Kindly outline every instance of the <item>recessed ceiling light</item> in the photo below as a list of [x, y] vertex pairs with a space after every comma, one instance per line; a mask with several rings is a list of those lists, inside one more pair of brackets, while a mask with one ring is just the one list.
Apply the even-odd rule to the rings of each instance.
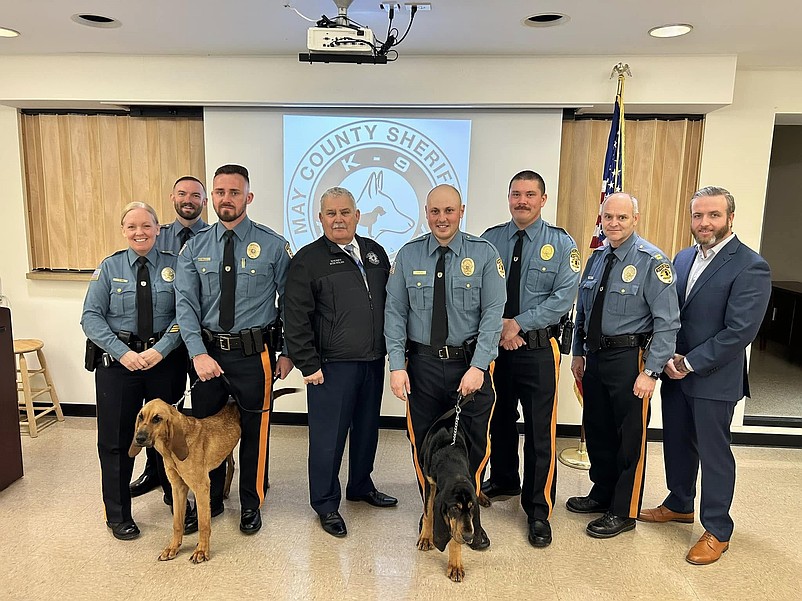
[[569, 16], [558, 13], [539, 13], [525, 18], [521, 21], [523, 25], [531, 27], [550, 27], [564, 24], [571, 20]]
[[117, 28], [122, 26], [122, 23], [116, 19], [104, 16], [92, 14], [74, 14], [70, 19], [81, 25], [98, 28]]
[[17, 37], [21, 34], [17, 31], [9, 28], [0, 27], [0, 37], [11, 38]]
[[656, 38], [667, 38], [678, 37], [692, 32], [693, 26], [689, 24], [670, 24], [652, 28], [648, 31], [649, 35]]

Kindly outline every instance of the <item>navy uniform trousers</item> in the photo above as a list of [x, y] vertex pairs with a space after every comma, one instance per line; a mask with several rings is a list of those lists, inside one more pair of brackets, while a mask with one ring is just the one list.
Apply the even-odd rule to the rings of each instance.
[[493, 483], [503, 489], [516, 488], [520, 485], [518, 446], [519, 439], [517, 427], [519, 400], [524, 416], [524, 468], [521, 504], [530, 521], [535, 519], [548, 520], [552, 512], [556, 490], [556, 390], [561, 356], [555, 339], [551, 339], [551, 346], [540, 349], [530, 349], [525, 346], [513, 351], [500, 350], [495, 363], [493, 378], [497, 397], [490, 428], [492, 446], [491, 465]]
[[587, 353], [585, 373], [582, 381], [584, 401], [583, 421], [587, 437], [588, 452], [591, 463], [590, 476], [593, 486], [588, 497], [605, 506], [609, 504], [612, 513], [620, 517], [637, 518], [642, 501], [646, 456], [646, 433], [650, 410], [650, 398], [639, 399], [633, 392], [634, 383], [641, 370], [642, 352], [638, 347], [605, 349]]
[[[240, 410], [242, 434], [239, 453], [240, 483], [239, 487], [241, 509], [259, 509], [263, 501], [268, 485], [269, 438], [272, 379], [275, 361], [274, 354], [266, 349], [263, 353], [245, 357], [240, 350], [224, 351], [214, 348], [208, 350], [210, 356], [218, 362], [244, 408], [257, 411], [268, 409], [263, 414]], [[227, 403], [230, 392], [220, 377], [205, 382], [201, 382], [192, 390], [192, 415], [198, 419], [217, 414]], [[222, 505], [226, 469], [225, 462], [210, 472], [210, 499], [212, 510]]]
[[[108, 367], [98, 366], [95, 371], [96, 398], [98, 429], [98, 452], [101, 465], [102, 490], [107, 522], [117, 523], [131, 520], [131, 499], [129, 487], [135, 460], [127, 455], [134, 437], [136, 417], [144, 401], [159, 398], [169, 403], [176, 403], [183, 393], [186, 379], [185, 361], [187, 356], [179, 352], [172, 352], [155, 366], [147, 370], [130, 371], [116, 361]], [[160, 456], [156, 463], [157, 471], [167, 498], [171, 500], [171, 491]]]
[[671, 492], [663, 504], [674, 512], [693, 513], [698, 472], [701, 460], [704, 483], [701, 502], [701, 522], [720, 542], [730, 541], [734, 525], [729, 513], [733, 498], [735, 485], [736, 465], [730, 446], [731, 441], [730, 426], [737, 403], [725, 401], [691, 397], [683, 393], [679, 381], [664, 378], [661, 390], [662, 405], [664, 446], [667, 485]]
[[341, 498], [339, 474], [347, 436], [349, 439], [349, 467], [346, 497], [360, 497], [373, 491], [375, 486], [371, 478], [377, 448], [380, 410], [384, 383], [385, 358], [372, 361], [359, 361], [325, 362], [322, 366], [324, 381], [321, 385], [307, 385], [309, 436], [309, 453], [308, 464], [311, 507], [319, 514], [323, 515], [338, 510]]
[[[468, 367], [464, 359], [442, 359], [420, 354], [409, 354], [407, 369], [411, 391], [407, 403], [407, 428], [413, 448], [414, 462], [421, 491], [424, 483], [421, 466], [420, 447], [427, 433], [440, 417], [455, 406], [458, 396], [457, 388]], [[460, 416], [459, 427], [465, 436], [469, 454], [469, 464], [478, 494], [481, 476], [490, 455], [489, 423], [492, 415], [495, 397], [490, 374], [486, 371], [483, 386], [475, 393], [473, 401], [464, 402]], [[444, 424], [453, 429], [454, 417]]]

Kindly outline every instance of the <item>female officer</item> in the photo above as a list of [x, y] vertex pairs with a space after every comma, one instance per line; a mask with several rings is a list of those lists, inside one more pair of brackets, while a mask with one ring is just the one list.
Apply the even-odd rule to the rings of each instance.
[[[182, 343], [175, 317], [174, 282], [176, 258], [172, 253], [157, 250], [154, 245], [160, 230], [155, 210], [145, 202], [131, 202], [123, 209], [121, 221], [123, 235], [129, 247], [106, 258], [92, 275], [84, 304], [81, 323], [86, 336], [98, 347], [95, 374], [99, 456], [101, 465], [102, 491], [107, 524], [116, 539], [132, 540], [141, 533], [132, 518], [129, 485], [134, 463], [127, 452], [134, 436], [135, 420], [144, 400], [160, 398], [173, 403], [181, 396], [186, 380], [186, 358], [179, 352], [171, 353]], [[166, 501], [171, 499], [171, 491], [159, 456], [158, 467]], [[188, 512], [186, 526], [192, 519]]]

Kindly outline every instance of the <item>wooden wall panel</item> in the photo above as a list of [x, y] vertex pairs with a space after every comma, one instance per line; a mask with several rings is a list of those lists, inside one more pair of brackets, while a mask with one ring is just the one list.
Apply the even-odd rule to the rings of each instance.
[[[625, 126], [625, 190], [638, 198], [641, 215], [638, 230], [639, 234], [661, 248], [671, 257], [690, 243], [688, 201], [698, 186], [703, 121], [694, 120], [627, 120]], [[563, 124], [560, 170], [559, 204], [557, 214], [557, 223], [568, 231], [576, 240], [584, 259], [589, 253], [589, 246], [599, 209], [602, 171], [610, 125], [609, 119], [577, 120], [565, 120]]]
[[163, 222], [171, 222], [175, 216], [169, 197], [173, 181], [182, 175], [193, 174], [203, 179], [205, 168], [202, 118], [136, 118], [112, 115], [43, 115], [22, 115], [21, 122], [25, 168], [31, 269], [66, 270], [93, 270], [104, 257], [125, 246], [119, 223], [122, 207], [135, 199], [154, 205]]

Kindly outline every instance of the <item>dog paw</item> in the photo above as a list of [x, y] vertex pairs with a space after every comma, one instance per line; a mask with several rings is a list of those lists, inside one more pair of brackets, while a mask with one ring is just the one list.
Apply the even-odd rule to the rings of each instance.
[[427, 551], [433, 549], [434, 547], [433, 543], [431, 539], [423, 536], [418, 539], [417, 546], [418, 550]]
[[166, 561], [174, 559], [177, 555], [179, 548], [178, 546], [168, 546], [163, 550], [158, 558], [159, 561]]
[[462, 565], [453, 565], [449, 564], [447, 568], [447, 574], [450, 580], [456, 582], [460, 582], [464, 580], [464, 569]]
[[209, 561], [210, 557], [208, 550], [201, 549], [197, 547], [193, 553], [190, 558], [190, 560], [193, 564], [197, 564], [201, 563], [205, 561]]
[[481, 491], [477, 497], [478, 502], [481, 506], [486, 508], [491, 507], [492, 503], [490, 499], [482, 492]]

